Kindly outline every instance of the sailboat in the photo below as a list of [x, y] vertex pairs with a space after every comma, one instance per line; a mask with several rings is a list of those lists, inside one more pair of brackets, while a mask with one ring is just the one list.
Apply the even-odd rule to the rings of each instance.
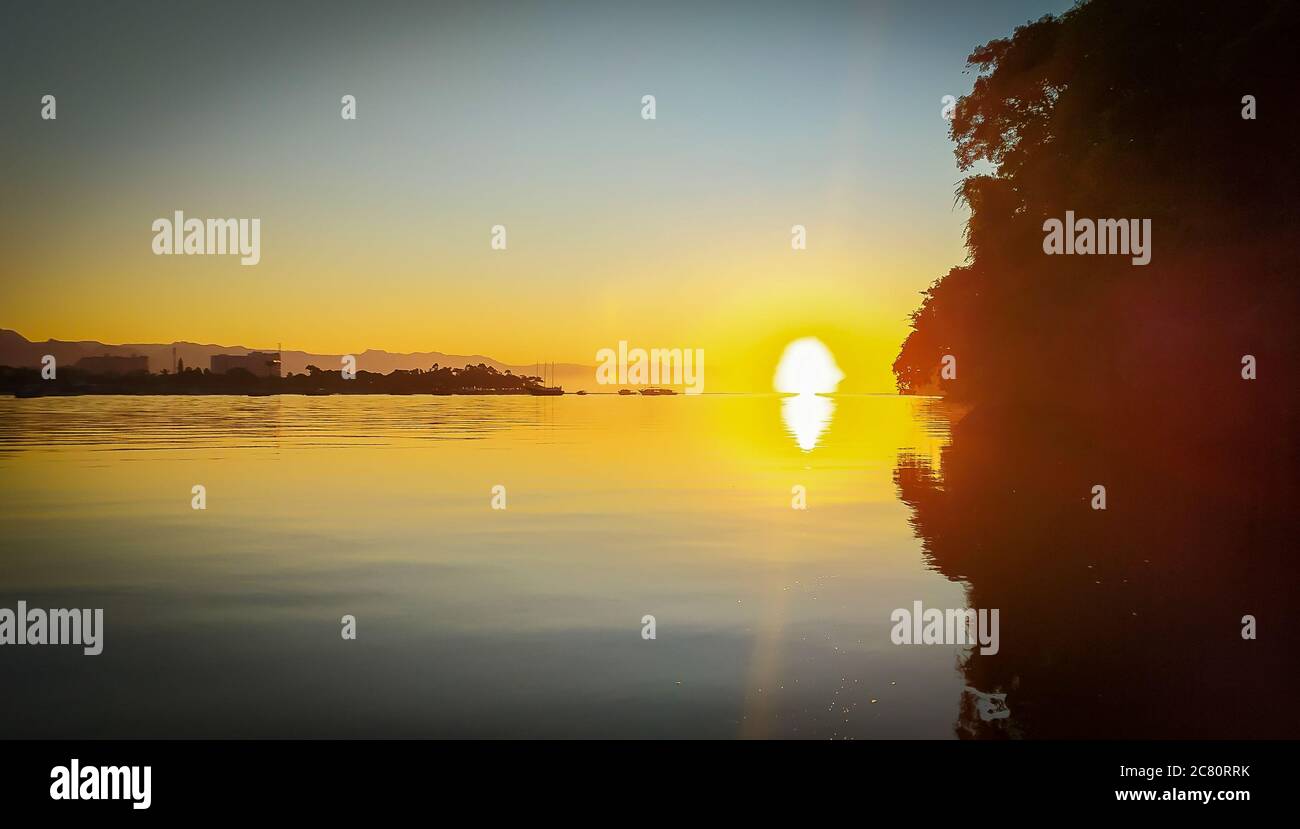
[[[527, 385], [528, 393], [535, 396], [559, 396], [564, 394], [563, 388], [559, 386], [550, 386], [545, 384], [541, 386]], [[550, 369], [552, 383], [554, 380], [554, 367], [552, 363]]]

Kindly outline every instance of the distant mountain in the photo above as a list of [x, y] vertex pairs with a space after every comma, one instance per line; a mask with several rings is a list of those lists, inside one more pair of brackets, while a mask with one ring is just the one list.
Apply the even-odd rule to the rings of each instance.
[[[0, 329], [0, 366], [23, 367], [40, 367], [43, 355], [52, 354], [59, 365], [71, 366], [83, 357], [107, 355], [118, 356], [147, 356], [151, 372], [171, 371], [173, 350], [187, 367], [208, 368], [213, 354], [243, 355], [258, 350], [275, 350], [188, 342], [114, 345], [91, 341], [70, 341], [50, 340], [34, 343], [12, 330]], [[483, 355], [452, 355], [439, 352], [393, 353], [381, 350], [369, 349], [355, 354], [358, 370], [387, 374], [394, 370], [427, 369], [434, 365], [458, 367], [483, 364], [516, 374], [533, 375], [537, 371], [533, 365], [510, 365]], [[322, 369], [336, 370], [341, 367], [342, 354], [314, 354], [301, 351], [286, 350], [281, 353], [282, 373], [305, 373], [307, 365], [315, 365]], [[569, 390], [602, 390], [595, 384], [595, 367], [576, 364], [558, 363], [554, 366], [555, 382]]]

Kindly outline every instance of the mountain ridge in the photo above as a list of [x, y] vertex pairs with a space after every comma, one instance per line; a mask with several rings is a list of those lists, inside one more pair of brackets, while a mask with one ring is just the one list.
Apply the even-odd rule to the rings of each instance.
[[[184, 341], [172, 343], [135, 343], [109, 344], [94, 340], [59, 340], [31, 341], [13, 329], [0, 328], [0, 366], [21, 367], [40, 367], [43, 355], [52, 354], [59, 365], [74, 365], [78, 359], [89, 356], [144, 356], [148, 358], [150, 372], [172, 371], [172, 352], [189, 367], [207, 368], [213, 354], [243, 354], [274, 349]], [[482, 364], [504, 371], [532, 376], [537, 372], [534, 366], [509, 364], [481, 354], [457, 355], [437, 351], [417, 352], [391, 352], [381, 349], [368, 348], [355, 354], [357, 370], [386, 374], [396, 370], [427, 369], [434, 365], [458, 367]], [[283, 349], [281, 356], [283, 375], [305, 373], [307, 365], [315, 365], [322, 369], [333, 370], [340, 368], [342, 355]], [[555, 363], [555, 383], [574, 389], [596, 389], [594, 367], [570, 363]]]

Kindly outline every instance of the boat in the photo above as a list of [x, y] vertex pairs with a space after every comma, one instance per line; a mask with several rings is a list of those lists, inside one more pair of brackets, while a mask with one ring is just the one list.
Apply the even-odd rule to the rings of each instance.
[[[564, 395], [564, 391], [562, 387], [557, 385], [553, 386], [541, 385], [528, 385], [526, 387], [529, 394], [536, 396], [559, 396]], [[546, 381], [546, 372], [539, 367], [538, 374], [533, 379], [539, 380], [543, 385]], [[550, 374], [550, 380], [554, 383], [554, 371], [552, 364]]]
[[619, 395], [626, 396], [633, 395], [637, 393], [632, 390], [628, 389], [620, 389], [618, 392]]
[[663, 388], [651, 387], [649, 388], [643, 389], [639, 392], [644, 396], [660, 396], [675, 395], [677, 392], [671, 389]]
[[580, 390], [575, 393], [580, 396], [584, 396], [588, 393], [587, 392], [586, 390]]

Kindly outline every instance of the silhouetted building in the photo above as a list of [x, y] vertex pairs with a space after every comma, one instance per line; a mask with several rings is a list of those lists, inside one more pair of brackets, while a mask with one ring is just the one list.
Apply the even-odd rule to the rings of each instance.
[[221, 354], [212, 356], [210, 362], [210, 371], [214, 374], [222, 374], [237, 368], [246, 370], [256, 376], [273, 377], [281, 377], [281, 367], [280, 354], [273, 352], [252, 352], [246, 355], [237, 355]]
[[78, 360], [74, 367], [89, 373], [107, 375], [119, 375], [137, 372], [149, 372], [148, 356], [119, 356], [103, 355], [84, 357]]

